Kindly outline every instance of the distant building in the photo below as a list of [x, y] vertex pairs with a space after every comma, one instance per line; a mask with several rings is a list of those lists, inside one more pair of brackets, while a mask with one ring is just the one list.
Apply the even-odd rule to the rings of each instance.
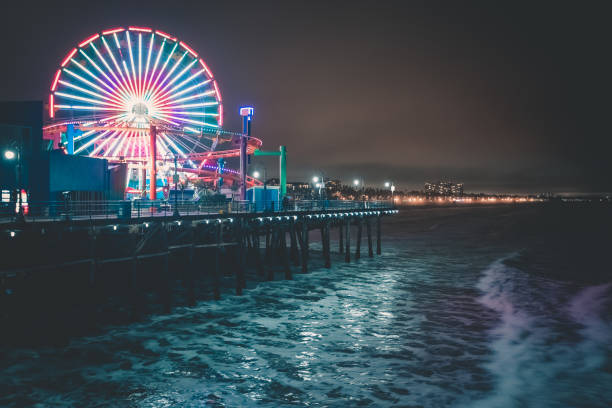
[[446, 181], [437, 181], [439, 182], [431, 183], [427, 182], [424, 186], [424, 192], [429, 195], [457, 196], [462, 196], [464, 192], [464, 187], [463, 183], [454, 183]]

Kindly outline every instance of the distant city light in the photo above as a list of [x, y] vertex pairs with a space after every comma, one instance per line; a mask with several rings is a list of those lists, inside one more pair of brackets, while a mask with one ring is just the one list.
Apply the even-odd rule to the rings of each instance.
[[4, 157], [9, 160], [10, 160], [14, 159], [16, 155], [14, 151], [10, 150], [6, 150], [4, 153]]
[[390, 182], [385, 182], [385, 187], [389, 188], [390, 186]]
[[359, 185], [359, 180], [357, 179], [356, 178], [353, 182], [355, 186]]
[[318, 183], [319, 181], [319, 177], [315, 176], [314, 176], [312, 180], [313, 180], [314, 183]]

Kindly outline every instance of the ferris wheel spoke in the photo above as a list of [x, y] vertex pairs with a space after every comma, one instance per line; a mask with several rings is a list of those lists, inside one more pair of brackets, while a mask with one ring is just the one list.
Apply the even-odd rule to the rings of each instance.
[[[204, 81], [204, 82], [197, 84], [191, 86], [181, 91], [176, 93], [165, 99], [158, 102], [158, 106], [164, 106], [173, 103], [174, 98], [176, 98], [201, 86], [204, 86], [208, 81]], [[204, 97], [214, 95], [215, 91], [214, 90], [210, 90], [199, 94]]]
[[[159, 94], [158, 99], [161, 101], [168, 99], [171, 96], [179, 89], [180, 89], [187, 84], [191, 82], [196, 78], [203, 73], [204, 73], [204, 70], [200, 70], [186, 79], [184, 80], [180, 83], [176, 85], [171, 89], [165, 92]], [[201, 83], [203, 87], [207, 82], [210, 82], [210, 80]]]
[[138, 78], [139, 96], [142, 96], [142, 35], [140, 32], [138, 35]]
[[[155, 92], [155, 93], [151, 96], [155, 98], [160, 96], [158, 95], [163, 95], [165, 90], [184, 75], [197, 61], [198, 60], [194, 60], [189, 64], [181, 71], [176, 75], [162, 88], [161, 89], [161, 84], [159, 90]], [[180, 63], [180, 59], [177, 63], [177, 64]], [[184, 53], [183, 58], [185, 55]], [[171, 73], [168, 74], [171, 75]]]
[[[154, 33], [152, 33], [150, 39], [149, 43], [147, 60], [145, 66], [145, 71], [143, 81], [144, 79], [143, 86], [143, 92], [146, 89], [146, 84], [148, 75], [150, 60], [151, 58], [154, 41]], [[144, 92], [143, 94], [143, 98], [144, 96]]]
[[134, 88], [136, 96], [139, 97], [138, 82], [136, 77], [136, 73], [133, 55], [131, 39], [129, 34], [129, 30], [126, 30], [126, 35], [127, 41], [130, 60], [132, 70], [131, 72], [134, 85]]
[[96, 75], [76, 60], [72, 59], [71, 62], [76, 65], [84, 72], [108, 89], [109, 96], [110, 95], [114, 95], [115, 93], [115, 89], [111, 87], [111, 86], [101, 79]]
[[116, 101], [116, 97], [117, 96], [112, 93], [92, 82], [82, 76], [75, 73], [69, 69], [67, 68], [62, 69], [67, 73], [74, 78], [87, 85], [107, 95], [110, 99], [115, 99]]
[[[114, 84], [118, 90], [123, 96], [125, 99], [129, 99], [129, 94], [121, 81], [117, 76], [114, 70], [110, 66], [106, 60], [102, 55], [97, 48], [94, 43], [89, 44], [94, 50], [98, 58], [103, 64], [114, 79]], [[102, 38], [103, 42], [104, 40], [103, 36]]]
[[[102, 41], [115, 66], [116, 70], [119, 74], [121, 77], [124, 91], [129, 95], [131, 94], [130, 88], [128, 83], [125, 78], [121, 69], [110, 47], [103, 35], [102, 40]], [[113, 34], [114, 35], [117, 33]]]
[[[158, 72], [156, 79], [155, 79], [151, 88], [151, 92], [157, 88], [159, 79], [164, 72], [168, 64], [178, 45], [176, 42], [174, 46], [168, 55], [164, 63]], [[148, 98], [149, 99], [151, 99], [150, 94]]]
[[173, 73], [188, 53], [189, 52], [185, 52], [174, 64], [170, 70], [151, 95], [151, 98], [155, 98], [160, 91], [161, 93], [161, 88], [168, 79]]
[[92, 58], [91, 59], [87, 53], [85, 53], [81, 48], [79, 51], [82, 55], [86, 57], [86, 58], [108, 81], [113, 86], [109, 86], [106, 82], [102, 81], [106, 85], [108, 89], [112, 90], [112, 93], [115, 94], [124, 101], [125, 101], [125, 96], [118, 92], [116, 92], [120, 90], [112, 79], [94, 62]]
[[120, 132], [118, 131], [113, 131], [112, 133], [108, 134], [108, 136], [103, 139], [102, 139], [101, 143], [92, 150], [93, 151], [88, 154], [88, 156], [92, 157], [97, 155], [114, 137], [116, 135]]
[[150, 75], [145, 88], [145, 93], [144, 98], [148, 100], [149, 98], [149, 92], [152, 82], [153, 78], [155, 75], [156, 70], [164, 50], [166, 44], [166, 40], [165, 38], [162, 42], [161, 46], [156, 58]]
[[76, 154], [80, 153], [83, 150], [90, 146], [98, 140], [103, 137], [110, 132], [108, 131], [104, 131], [79, 147], [73, 152]]
[[120, 109], [122, 108], [122, 106], [118, 104], [99, 100], [91, 98], [70, 94], [63, 92], [56, 91], [55, 95], [64, 97], [64, 98], [81, 101], [93, 103], [97, 105], [101, 105], [109, 107], [114, 107]]

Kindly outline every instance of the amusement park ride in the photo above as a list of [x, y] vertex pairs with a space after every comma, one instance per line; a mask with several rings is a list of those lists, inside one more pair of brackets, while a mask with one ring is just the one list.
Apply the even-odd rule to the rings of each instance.
[[[245, 199], [247, 187], [263, 184], [258, 180], [247, 176], [247, 156], [261, 147], [262, 141], [250, 135], [250, 124], [253, 113], [252, 107], [240, 109], [244, 124], [242, 133], [223, 130], [223, 105], [218, 83], [202, 58], [188, 45], [167, 33], [149, 28], [133, 26], [102, 31], [87, 38], [70, 51], [62, 61], [51, 83], [48, 106], [48, 120], [44, 130], [44, 138], [53, 141], [54, 147], [64, 146], [67, 153], [105, 159], [112, 163], [125, 163], [128, 167], [128, 180], [126, 184], [126, 195], [147, 196], [154, 201], [164, 195], [160, 187], [168, 185], [168, 180], [157, 173], [170, 174], [174, 166], [184, 181], [203, 180], [217, 185], [236, 185]], [[225, 160], [232, 157], [240, 157], [240, 171], [225, 168]]]

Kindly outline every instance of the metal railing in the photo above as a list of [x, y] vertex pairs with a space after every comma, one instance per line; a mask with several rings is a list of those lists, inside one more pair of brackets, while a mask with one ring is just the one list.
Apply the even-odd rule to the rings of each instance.
[[[24, 210], [26, 222], [41, 221], [55, 221], [116, 219], [121, 220], [157, 217], [165, 217], [182, 216], [205, 215], [228, 213], [264, 213], [293, 212], [339, 210], [351, 210], [392, 208], [394, 204], [390, 201], [360, 201], [338, 200], [305, 200], [281, 202], [255, 203], [247, 201], [176, 201], [172, 200], [166, 201], [132, 200], [134, 201], [65, 201], [31, 202], [24, 206]], [[0, 223], [14, 222], [16, 215], [16, 202], [0, 203]]]

